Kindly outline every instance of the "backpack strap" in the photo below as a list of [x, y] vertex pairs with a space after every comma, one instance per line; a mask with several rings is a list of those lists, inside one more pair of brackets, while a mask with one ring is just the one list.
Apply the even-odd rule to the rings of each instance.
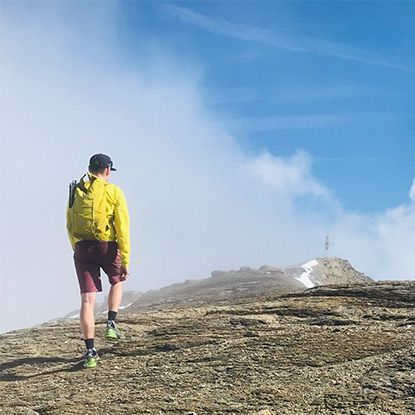
[[85, 173], [78, 182], [75, 180], [71, 181], [71, 182], [69, 185], [69, 207], [70, 209], [73, 205], [75, 198], [76, 192], [76, 188], [78, 187], [82, 189], [84, 191], [86, 191], [84, 184], [85, 183], [84, 180], [83, 180], [86, 175]]

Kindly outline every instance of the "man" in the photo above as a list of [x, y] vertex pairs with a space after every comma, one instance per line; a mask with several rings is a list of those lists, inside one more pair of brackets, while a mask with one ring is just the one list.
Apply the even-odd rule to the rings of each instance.
[[100, 273], [101, 267], [107, 275], [111, 286], [108, 297], [108, 316], [106, 332], [106, 338], [111, 340], [121, 338], [115, 322], [122, 298], [122, 283], [127, 279], [130, 249], [129, 234], [129, 217], [127, 205], [124, 194], [120, 188], [108, 182], [111, 171], [116, 171], [110, 157], [104, 154], [96, 154], [91, 157], [89, 164], [88, 181], [81, 180], [72, 187], [67, 212], [67, 226], [69, 238], [74, 251], [74, 261], [81, 294], [80, 326], [86, 347], [84, 362], [84, 367], [95, 367], [99, 357], [94, 344], [95, 323], [94, 314], [94, 306], [96, 299], [96, 292], [102, 292]]

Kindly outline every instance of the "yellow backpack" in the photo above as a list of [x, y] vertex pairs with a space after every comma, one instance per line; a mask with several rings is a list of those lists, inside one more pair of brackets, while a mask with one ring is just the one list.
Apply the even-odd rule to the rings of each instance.
[[76, 238], [82, 240], [104, 240], [103, 236], [109, 228], [109, 222], [111, 215], [107, 210], [108, 206], [106, 199], [106, 186], [109, 184], [101, 180], [97, 180], [95, 176], [89, 175], [89, 181], [84, 181], [85, 174], [79, 182], [73, 181], [69, 186], [69, 207], [67, 227], [69, 232]]

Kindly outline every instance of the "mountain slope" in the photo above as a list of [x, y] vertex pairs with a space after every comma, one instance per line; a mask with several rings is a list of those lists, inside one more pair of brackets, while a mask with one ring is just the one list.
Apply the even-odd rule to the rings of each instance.
[[[125, 290], [123, 294], [120, 310], [122, 310], [130, 306], [141, 297], [144, 293], [129, 290]], [[95, 314], [97, 315], [107, 313], [107, 306], [108, 296], [105, 296], [104, 302], [95, 304]], [[57, 320], [64, 319], [70, 319], [79, 318], [79, 308], [68, 313], [63, 317]], [[50, 321], [55, 321], [58, 319], [54, 319]]]
[[218, 301], [231, 298], [238, 298], [250, 296], [255, 296], [266, 292], [277, 291], [281, 293], [293, 292], [304, 289], [303, 285], [294, 279], [284, 274], [282, 270], [267, 266], [263, 266], [257, 270], [246, 267], [241, 267], [239, 271], [233, 270], [227, 271], [213, 271], [210, 278], [199, 280], [189, 280], [156, 290], [149, 291], [142, 296], [129, 307], [129, 310], [135, 310], [139, 308], [154, 305], [161, 305], [174, 304], [178, 302], [186, 302], [193, 303]]
[[277, 292], [281, 294], [300, 291], [316, 286], [330, 284], [341, 284], [368, 283], [372, 280], [354, 269], [348, 261], [339, 258], [315, 259], [304, 264], [282, 269], [267, 265], [263, 265], [258, 270], [247, 267], [242, 267], [238, 270], [222, 271], [213, 271], [210, 278], [199, 280], [187, 280], [183, 283], [178, 283], [156, 290], [152, 290], [145, 293], [129, 307], [129, 311], [135, 311], [144, 307], [155, 306], [164, 306], [184, 302], [189, 304], [208, 303], [234, 298], [240, 298], [260, 295], [272, 292]]
[[383, 282], [360, 285], [326, 286], [280, 296], [273, 293], [240, 299], [224, 299], [220, 305], [205, 305], [154, 310], [133, 314], [121, 314], [119, 324], [125, 335], [125, 341], [108, 344], [103, 337], [104, 316], [99, 319], [97, 327], [97, 347], [102, 357], [96, 369], [82, 370], [79, 361], [83, 349], [77, 321], [69, 320], [52, 323], [33, 329], [21, 330], [0, 335], [0, 369], [2, 394], [0, 413], [13, 415], [34, 414], [62, 415], [143, 414], [183, 415], [187, 414], [296, 415], [300, 414], [319, 415], [346, 414], [373, 415], [415, 415], [415, 345], [415, 282]]

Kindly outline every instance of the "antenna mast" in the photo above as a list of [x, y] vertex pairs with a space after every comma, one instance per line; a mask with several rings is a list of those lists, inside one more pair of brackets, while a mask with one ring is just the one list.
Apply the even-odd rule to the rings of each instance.
[[325, 240], [325, 258], [327, 258], [330, 244], [329, 239], [329, 235], [326, 235]]

